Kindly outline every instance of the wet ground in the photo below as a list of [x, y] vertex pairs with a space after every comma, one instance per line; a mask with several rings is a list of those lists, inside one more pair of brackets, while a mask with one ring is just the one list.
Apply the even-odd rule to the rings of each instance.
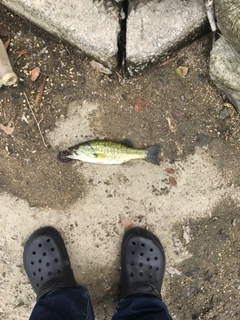
[[170, 289], [172, 293], [171, 298], [172, 313], [176, 316], [176, 319], [239, 319], [240, 312], [239, 293], [240, 286], [239, 277], [239, 261], [238, 257], [240, 248], [239, 243], [239, 227], [240, 209], [229, 197], [217, 205], [211, 214], [211, 218], [194, 220], [190, 219], [183, 228], [179, 228], [179, 238], [184, 243], [189, 240], [188, 235], [194, 239], [191, 244], [186, 245], [191, 257], [179, 264], [177, 270], [181, 273], [169, 281]]
[[[139, 225], [151, 224], [153, 230], [158, 232], [159, 221], [156, 214], [149, 221], [147, 216], [151, 217], [151, 203], [157, 204], [166, 201], [180, 212], [186, 206], [184, 197], [174, 197], [175, 188], [181, 188], [180, 178], [193, 171], [190, 187], [196, 194], [201, 193], [210, 198], [200, 217], [195, 207], [201, 206], [200, 199], [193, 197], [187, 216], [177, 215], [173, 224], [166, 224], [170, 238], [166, 242], [171, 267], [166, 274], [166, 282], [164, 288], [164, 298], [174, 319], [239, 319], [240, 313], [239, 299], [240, 291], [239, 243], [240, 213], [238, 196], [240, 176], [239, 151], [240, 143], [239, 116], [233, 112], [225, 120], [219, 117], [225, 99], [208, 78], [208, 59], [211, 48], [211, 35], [207, 35], [176, 53], [175, 60], [162, 66], [158, 64], [148, 68], [140, 74], [124, 80], [120, 73], [114, 71], [110, 76], [95, 71], [90, 64], [91, 59], [76, 49], [51, 36], [0, 6], [0, 29], [11, 30], [11, 42], [8, 50], [10, 59], [20, 80], [17, 87], [1, 87], [0, 92], [0, 123], [6, 126], [11, 120], [15, 130], [10, 134], [0, 131], [0, 194], [24, 200], [32, 208], [57, 211], [58, 219], [67, 212], [69, 224], [74, 217], [69, 212], [79, 201], [87, 206], [92, 190], [100, 193], [106, 211], [109, 198], [116, 197], [120, 200], [138, 202], [138, 189], [152, 190], [150, 198], [139, 193], [139, 202], [146, 211], [132, 216], [129, 209], [125, 206], [122, 213]], [[68, 141], [82, 142], [94, 137], [118, 141], [130, 140], [135, 147], [141, 148], [155, 144], [161, 144], [161, 166], [152, 168], [133, 163], [117, 172], [109, 170], [109, 177], [105, 170], [79, 163], [62, 164], [56, 160], [57, 152], [68, 146]], [[69, 121], [69, 128], [64, 131], [65, 140], [50, 139], [51, 134], [69, 117], [69, 106], [77, 102], [80, 106], [89, 101], [96, 106], [89, 114], [85, 113], [89, 131], [76, 131]], [[97, 311], [98, 319], [109, 319], [116, 298], [118, 270], [114, 272], [109, 281], [105, 279], [107, 291], [104, 295], [93, 293], [93, 300], [102, 307]], [[101, 234], [98, 244], [103, 250], [109, 248], [104, 235], [89, 225], [92, 235]], [[40, 106], [36, 106], [35, 100], [42, 82], [46, 77], [46, 81]], [[38, 65], [42, 71], [37, 81], [30, 81], [30, 71]], [[184, 79], [176, 75], [176, 69], [180, 66], [189, 67], [188, 73]], [[19, 319], [26, 318], [32, 305], [25, 302], [28, 308], [19, 310]], [[216, 191], [210, 183], [219, 175], [217, 188], [222, 192], [215, 200]], [[101, 225], [102, 217], [95, 216], [102, 229], [109, 233], [109, 224]], [[154, 177], [158, 173], [157, 169], [165, 173], [158, 184]], [[92, 197], [92, 210], [100, 209], [97, 200]], [[12, 314], [1, 309], [5, 320], [12, 319]], [[117, 233], [109, 236], [120, 235], [121, 219], [116, 222]], [[11, 254], [3, 240], [3, 256]], [[96, 273], [86, 284], [98, 282]], [[41, 224], [41, 217], [34, 216], [34, 224]], [[129, 188], [129, 199], [121, 188]], [[43, 139], [33, 116], [33, 112], [39, 124]], [[2, 240], [7, 237], [2, 227]], [[144, 174], [149, 187], [145, 189]], [[203, 175], [204, 167], [211, 168]], [[129, 207], [141, 210], [140, 205]], [[57, 222], [49, 215], [52, 224]], [[202, 169], [197, 171], [198, 161]], [[2, 286], [6, 285], [2, 274]], [[7, 217], [0, 216], [3, 223]], [[211, 191], [214, 199], [211, 203]], [[91, 177], [91, 170], [96, 173]], [[182, 190], [189, 188], [183, 185]], [[168, 219], [167, 211], [164, 218]], [[32, 303], [34, 295], [30, 299]]]

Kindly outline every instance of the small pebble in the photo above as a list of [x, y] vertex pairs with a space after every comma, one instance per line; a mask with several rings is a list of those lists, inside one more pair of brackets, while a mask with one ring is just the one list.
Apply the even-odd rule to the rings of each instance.
[[225, 107], [220, 111], [219, 115], [219, 119], [221, 120], [225, 120], [228, 116], [229, 118], [229, 113], [226, 107]]
[[205, 82], [205, 78], [203, 74], [198, 74], [198, 78], [203, 84]]

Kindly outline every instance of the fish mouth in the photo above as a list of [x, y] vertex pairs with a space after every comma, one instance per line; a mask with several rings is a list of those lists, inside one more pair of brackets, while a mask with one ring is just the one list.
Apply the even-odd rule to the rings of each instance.
[[67, 157], [72, 154], [70, 153], [72, 152], [67, 151], [69, 150], [63, 150], [65, 151], [60, 151], [57, 156], [58, 161], [63, 162], [61, 163], [65, 163], [71, 161], [72, 161], [72, 159]]

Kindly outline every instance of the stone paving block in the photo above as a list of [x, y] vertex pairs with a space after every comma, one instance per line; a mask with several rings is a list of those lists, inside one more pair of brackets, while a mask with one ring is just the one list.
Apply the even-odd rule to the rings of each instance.
[[184, 44], [193, 40], [206, 30], [207, 20], [205, 9], [202, 1], [196, 0], [186, 1], [188, 0], [167, 0], [157, 1], [159, 0], [143, 1], [131, 1], [130, 3], [127, 24], [127, 44], [126, 51], [127, 61], [128, 65], [137, 67], [142, 65], [142, 67], [161, 58], [174, 51]]
[[50, 0], [3, 0], [2, 3], [15, 12], [36, 24], [48, 32], [53, 34], [60, 38], [65, 40], [76, 46], [84, 52], [94, 58], [103, 62], [111, 67], [117, 65], [117, 59], [116, 55], [118, 50], [117, 41], [119, 32], [118, 7], [113, 5], [112, 1], [86, 0], [77, 1], [71, 0], [52, 1]]
[[240, 50], [240, 1], [238, 0], [219, 0], [215, 2], [215, 8], [217, 23], [222, 35], [230, 42]]
[[223, 38], [219, 38], [215, 43], [210, 56], [209, 70], [210, 76], [212, 80], [218, 88], [224, 92], [227, 97], [234, 105], [240, 114], [240, 76], [239, 78], [240, 70], [240, 53], [235, 46], [228, 41]]

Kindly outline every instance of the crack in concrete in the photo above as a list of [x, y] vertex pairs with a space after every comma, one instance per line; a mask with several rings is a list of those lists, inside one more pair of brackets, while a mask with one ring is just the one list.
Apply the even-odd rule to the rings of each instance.
[[118, 44], [117, 61], [119, 70], [121, 70], [123, 74], [123, 76], [126, 76], [127, 71], [126, 64], [126, 40], [127, 24], [128, 10], [129, 0], [123, 0], [119, 5], [119, 19], [120, 29], [117, 46]]

